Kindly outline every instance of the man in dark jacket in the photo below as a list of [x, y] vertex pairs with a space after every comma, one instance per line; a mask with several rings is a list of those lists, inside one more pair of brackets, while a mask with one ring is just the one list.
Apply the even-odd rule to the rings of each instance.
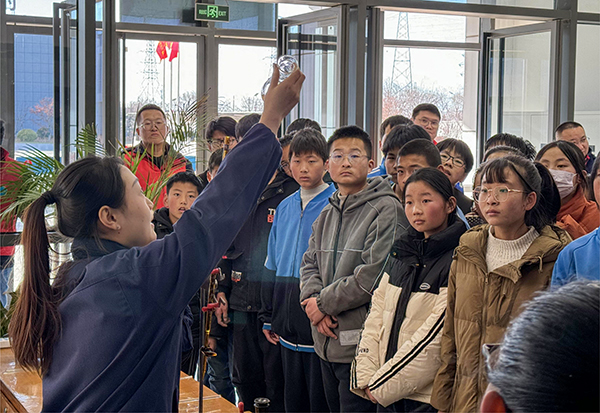
[[[225, 275], [225, 279], [219, 283], [218, 296], [223, 304], [217, 314], [217, 321], [222, 325], [227, 325], [227, 317], [230, 316], [233, 336], [233, 382], [246, 409], [253, 410], [254, 399], [258, 397], [270, 398], [272, 411], [284, 411], [283, 396], [283, 378], [282, 363], [279, 349], [268, 342], [262, 332], [262, 324], [258, 319], [258, 313], [261, 308], [261, 286], [272, 289], [276, 274], [264, 267], [267, 251], [268, 240], [276, 208], [282, 200], [298, 190], [299, 185], [280, 168], [260, 197], [256, 207], [242, 228], [219, 264]], [[290, 163], [286, 155], [290, 142], [283, 142], [282, 147], [283, 152], [282, 163]]]

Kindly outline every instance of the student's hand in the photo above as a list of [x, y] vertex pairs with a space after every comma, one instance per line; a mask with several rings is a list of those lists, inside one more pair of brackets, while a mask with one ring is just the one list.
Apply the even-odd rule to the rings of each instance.
[[213, 337], [209, 337], [208, 340], [208, 347], [212, 350], [216, 352], [217, 346], [217, 339]]
[[332, 330], [337, 327], [337, 320], [328, 315], [327, 315], [317, 324], [317, 328], [318, 332], [328, 337], [335, 339], [337, 339], [337, 337]]
[[365, 390], [366, 393], [371, 402], [374, 402], [372, 403], [377, 404], [378, 402], [376, 398], [374, 397], [370, 391], [371, 390], [367, 387]]
[[215, 310], [215, 314], [218, 324], [226, 328], [230, 320], [228, 316], [228, 303], [224, 292], [219, 292], [217, 295], [217, 301], [219, 305]]
[[316, 297], [312, 297], [302, 301], [301, 305], [305, 307], [305, 311], [312, 324], [316, 326], [326, 315], [320, 311], [318, 307]]
[[300, 90], [305, 79], [304, 74], [299, 70], [294, 71], [289, 77], [279, 84], [279, 68], [275, 63], [273, 66], [273, 74], [268, 91], [264, 98], [264, 109], [261, 117], [260, 122], [269, 128], [275, 134], [276, 134], [283, 119], [299, 101]]
[[275, 333], [270, 330], [263, 329], [262, 331], [266, 338], [268, 342], [274, 345], [277, 345], [279, 342], [279, 336]]

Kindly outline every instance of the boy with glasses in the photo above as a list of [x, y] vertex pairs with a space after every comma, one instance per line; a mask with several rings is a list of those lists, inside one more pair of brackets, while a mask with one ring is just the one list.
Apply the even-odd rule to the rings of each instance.
[[301, 303], [312, 325], [312, 334], [315, 350], [320, 359], [326, 398], [330, 411], [359, 412], [375, 411], [376, 405], [350, 392], [350, 369], [360, 337], [360, 332], [368, 311], [372, 293], [379, 283], [381, 271], [398, 229], [401, 206], [387, 181], [379, 176], [367, 181], [367, 175], [374, 165], [371, 142], [367, 133], [356, 126], [346, 126], [336, 130], [328, 142], [329, 161], [328, 168], [331, 176], [338, 188], [315, 222], [308, 249], [303, 258], [301, 273]]
[[[158, 181], [166, 169], [170, 177], [179, 172], [194, 172], [191, 163], [181, 154], [174, 151], [166, 141], [169, 130], [164, 112], [158, 105], [148, 104], [140, 108], [136, 115], [136, 132], [141, 140], [140, 144], [125, 150], [125, 165], [134, 172], [143, 190]], [[166, 186], [161, 192], [155, 201], [155, 210], [163, 207], [166, 194]]]
[[474, 163], [474, 159], [471, 151], [467, 144], [460, 140], [452, 138], [447, 138], [437, 144], [437, 147], [440, 153], [442, 164], [442, 170], [448, 177], [454, 189], [454, 196], [456, 197], [458, 206], [464, 214], [469, 214], [473, 205], [473, 201], [462, 193], [456, 186], [458, 183], [462, 183], [470, 172]]

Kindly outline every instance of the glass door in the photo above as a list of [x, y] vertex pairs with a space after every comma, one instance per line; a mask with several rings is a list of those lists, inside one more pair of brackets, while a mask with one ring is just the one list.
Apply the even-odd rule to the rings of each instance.
[[527, 139], [539, 150], [542, 145], [552, 140], [553, 111], [552, 107], [553, 103], [552, 98], [554, 80], [552, 43], [554, 35], [554, 26], [549, 22], [494, 31], [484, 34], [483, 42], [484, 48], [482, 67], [483, 73], [483, 115], [481, 119], [484, 140], [497, 133], [510, 133]]
[[279, 36], [278, 41], [279, 53], [292, 55], [297, 58], [300, 68], [306, 76], [298, 105], [288, 117], [286, 124], [297, 118], [309, 118], [318, 122], [322, 126], [324, 136], [330, 136], [340, 123], [341, 108], [345, 107], [342, 101], [343, 97], [341, 83], [341, 59], [340, 52], [342, 48], [340, 39], [341, 27], [341, 7], [336, 7], [279, 20]]

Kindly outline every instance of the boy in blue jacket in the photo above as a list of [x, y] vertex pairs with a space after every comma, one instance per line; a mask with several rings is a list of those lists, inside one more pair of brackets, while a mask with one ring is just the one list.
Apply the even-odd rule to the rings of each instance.
[[276, 280], [273, 286], [264, 285], [260, 295], [263, 303], [259, 318], [263, 323], [263, 332], [268, 341], [275, 345], [280, 344], [284, 376], [284, 399], [286, 412], [312, 412], [329, 411], [323, 389], [319, 358], [316, 354], [313, 345], [310, 323], [300, 304], [300, 268], [303, 254], [307, 250], [313, 223], [336, 190], [333, 184], [328, 185], [323, 181], [328, 159], [327, 142], [321, 133], [311, 128], [305, 128], [296, 133], [290, 145], [290, 166], [294, 179], [300, 184], [301, 188], [281, 202], [277, 209], [269, 238], [267, 259], [265, 266], [276, 273]]

